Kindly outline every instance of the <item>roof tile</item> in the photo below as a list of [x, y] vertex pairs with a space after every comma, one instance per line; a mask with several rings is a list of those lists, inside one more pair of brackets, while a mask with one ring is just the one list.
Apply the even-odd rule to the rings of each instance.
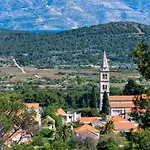
[[110, 107], [113, 108], [132, 108], [136, 106], [132, 103], [110, 103]]
[[111, 119], [113, 122], [129, 122], [129, 121], [125, 119], [120, 116], [112, 116]]
[[27, 108], [38, 109], [39, 107], [39, 103], [25, 103], [25, 106], [29, 107]]
[[114, 129], [117, 130], [132, 130], [136, 129], [136, 128], [133, 122], [128, 122], [130, 121], [126, 122], [114, 122]]
[[[131, 101], [135, 100], [141, 96], [135, 95], [123, 95], [121, 96], [109, 96], [109, 101]], [[142, 94], [142, 98], [146, 99], [147, 95], [146, 97], [146, 94]]]
[[57, 109], [57, 111], [55, 113], [55, 115], [59, 116], [60, 115], [66, 114], [66, 112], [61, 108]]
[[74, 129], [73, 131], [76, 132], [88, 131], [95, 132], [100, 132], [100, 131], [93, 127], [87, 124], [85, 124], [81, 126]]
[[80, 123], [93, 123], [100, 119], [100, 117], [81, 117], [80, 119]]
[[112, 116], [111, 119], [113, 121], [114, 125], [114, 129], [118, 131], [123, 130], [133, 130], [131, 129], [135, 130], [136, 128], [134, 124], [134, 122], [131, 122], [125, 119], [120, 116]]

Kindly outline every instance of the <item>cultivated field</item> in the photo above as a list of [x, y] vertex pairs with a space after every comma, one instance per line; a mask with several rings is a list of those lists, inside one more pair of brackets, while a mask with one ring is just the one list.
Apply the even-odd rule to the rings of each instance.
[[[68, 83], [70, 83], [66, 80], [71, 80], [71, 82], [76, 82], [72, 80], [76, 78], [76, 75], [80, 75], [84, 80], [86, 83], [90, 82], [92, 83], [93, 81], [98, 84], [99, 80], [99, 69], [75, 69], [77, 70], [69, 69], [71, 70], [65, 69], [41, 69], [25, 67], [23, 68], [25, 72], [24, 74], [20, 69], [19, 69], [16, 67], [0, 67], [0, 79], [1, 87], [16, 84], [14, 83], [25, 82], [30, 81], [34, 83], [34, 84], [38, 83], [38, 86], [43, 88], [46, 87], [59, 88], [60, 86], [60, 84], [55, 84], [55, 82], [48, 82], [45, 80], [62, 80]], [[112, 72], [111, 71], [110, 76], [113, 76], [118, 77], [123, 79], [132, 78], [138, 78], [141, 76], [137, 73], [126, 73], [116, 72]], [[121, 83], [117, 82], [119, 83], [111, 83], [111, 87], [112, 86], [123, 88], [123, 86], [127, 83]]]
[[[77, 74], [75, 73], [80, 74], [87, 74], [93, 76], [99, 76], [99, 70], [97, 69], [84, 69], [86, 70], [82, 69], [75, 70], [71, 69], [73, 70], [63, 69], [41, 69], [25, 67], [24, 69], [26, 73], [22, 73], [21, 70], [15, 67], [0, 67], [0, 76], [3, 75], [13, 75], [17, 77], [15, 78], [34, 78], [32, 79], [36, 78], [35, 75], [37, 75], [41, 78], [45, 77], [48, 78], [55, 78], [57, 79], [65, 77], [66, 75], [72, 73]], [[132, 77], [136, 78], [140, 77], [139, 73], [126, 73], [116, 72], [112, 72], [111, 71], [110, 76], [115, 76], [123, 78], [134, 78]], [[64, 73], [64, 75], [59, 75], [60, 72]]]

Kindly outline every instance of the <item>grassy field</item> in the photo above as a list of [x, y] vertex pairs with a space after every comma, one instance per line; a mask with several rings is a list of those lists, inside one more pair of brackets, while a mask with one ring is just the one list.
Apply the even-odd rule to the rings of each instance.
[[[30, 81], [34, 83], [35, 85], [35, 82], [39, 83], [40, 81], [40, 86], [38, 83], [38, 86], [42, 88], [47, 87], [58, 88], [61, 86], [54, 83], [56, 82], [50, 83], [46, 82], [45, 78], [46, 79], [51, 80], [62, 80], [68, 83], [73, 83], [76, 77], [76, 75], [78, 75], [82, 77], [87, 84], [89, 82], [94, 83], [92, 82], [98, 83], [99, 81], [99, 69], [75, 69], [77, 70], [70, 69], [72, 70], [64, 69], [43, 69], [31, 68], [27, 67], [23, 70], [27, 73], [22, 73], [21, 70], [15, 67], [0, 67], [0, 81], [2, 88], [3, 86], [12, 85], [16, 83]], [[132, 73], [111, 72], [109, 76], [113, 76], [125, 79], [130, 78], [139, 78], [140, 76], [139, 74], [134, 72]], [[125, 84], [126, 83], [121, 83], [117, 82], [119, 83], [111, 83], [111, 86], [123, 88], [123, 87]]]
[[[93, 76], [95, 77], [96, 75], [98, 78], [99, 74], [99, 70], [97, 69], [84, 69], [86, 70], [81, 69], [75, 70], [59, 69], [45, 69], [29, 68], [24, 68], [24, 70], [28, 73], [22, 73], [20, 69], [13, 67], [0, 67], [0, 76], [5, 75], [14, 75], [16, 79], [17, 78], [21, 79], [31, 78], [35, 79], [36, 78], [35, 75], [37, 75], [41, 78], [45, 77], [48, 78], [52, 78], [59, 79], [64, 77], [68, 74], [74, 73], [75, 74], [81, 74]], [[139, 73], [126, 73], [116, 72], [112, 72], [111, 71], [110, 76], [115, 76], [123, 78], [136, 78], [140, 77]], [[59, 73], [64, 73], [63, 75], [59, 75]]]
[[61, 78], [64, 76], [56, 75], [60, 70], [54, 69], [44, 69], [28, 68], [24, 68], [25, 72], [28, 72], [26, 73], [22, 73], [20, 69], [11, 67], [1, 67], [0, 70], [0, 75], [13, 75], [19, 78], [34, 78], [32, 79], [36, 78], [35, 75], [36, 73], [39, 77], [44, 78], [42, 77], [53, 78]]

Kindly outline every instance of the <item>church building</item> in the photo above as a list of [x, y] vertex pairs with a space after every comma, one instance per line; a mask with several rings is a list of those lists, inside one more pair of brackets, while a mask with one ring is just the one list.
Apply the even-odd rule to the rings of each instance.
[[[103, 96], [105, 91], [107, 92], [109, 101], [110, 109], [110, 115], [112, 116], [116, 116], [118, 115], [126, 119], [129, 119], [129, 112], [130, 114], [135, 106], [133, 102], [137, 97], [136, 95], [132, 95], [128, 96], [129, 95], [115, 96], [109, 96], [110, 90], [110, 73], [109, 66], [105, 50], [104, 52], [101, 65], [100, 72], [100, 80], [99, 84], [100, 88], [100, 98], [99, 107], [100, 111], [102, 110]], [[146, 98], [146, 95], [143, 94], [142, 97], [145, 98]]]

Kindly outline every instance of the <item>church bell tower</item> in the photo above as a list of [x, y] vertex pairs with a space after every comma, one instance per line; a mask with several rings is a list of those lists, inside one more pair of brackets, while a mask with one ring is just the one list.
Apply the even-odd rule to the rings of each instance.
[[109, 91], [110, 93], [109, 88], [110, 88], [109, 73], [110, 72], [109, 69], [108, 61], [106, 56], [106, 52], [104, 50], [104, 52], [101, 65], [100, 70], [100, 84], [99, 82], [100, 90], [100, 97], [99, 108], [101, 112], [102, 108], [102, 105], [103, 95], [106, 90], [107, 93], [109, 97]]

